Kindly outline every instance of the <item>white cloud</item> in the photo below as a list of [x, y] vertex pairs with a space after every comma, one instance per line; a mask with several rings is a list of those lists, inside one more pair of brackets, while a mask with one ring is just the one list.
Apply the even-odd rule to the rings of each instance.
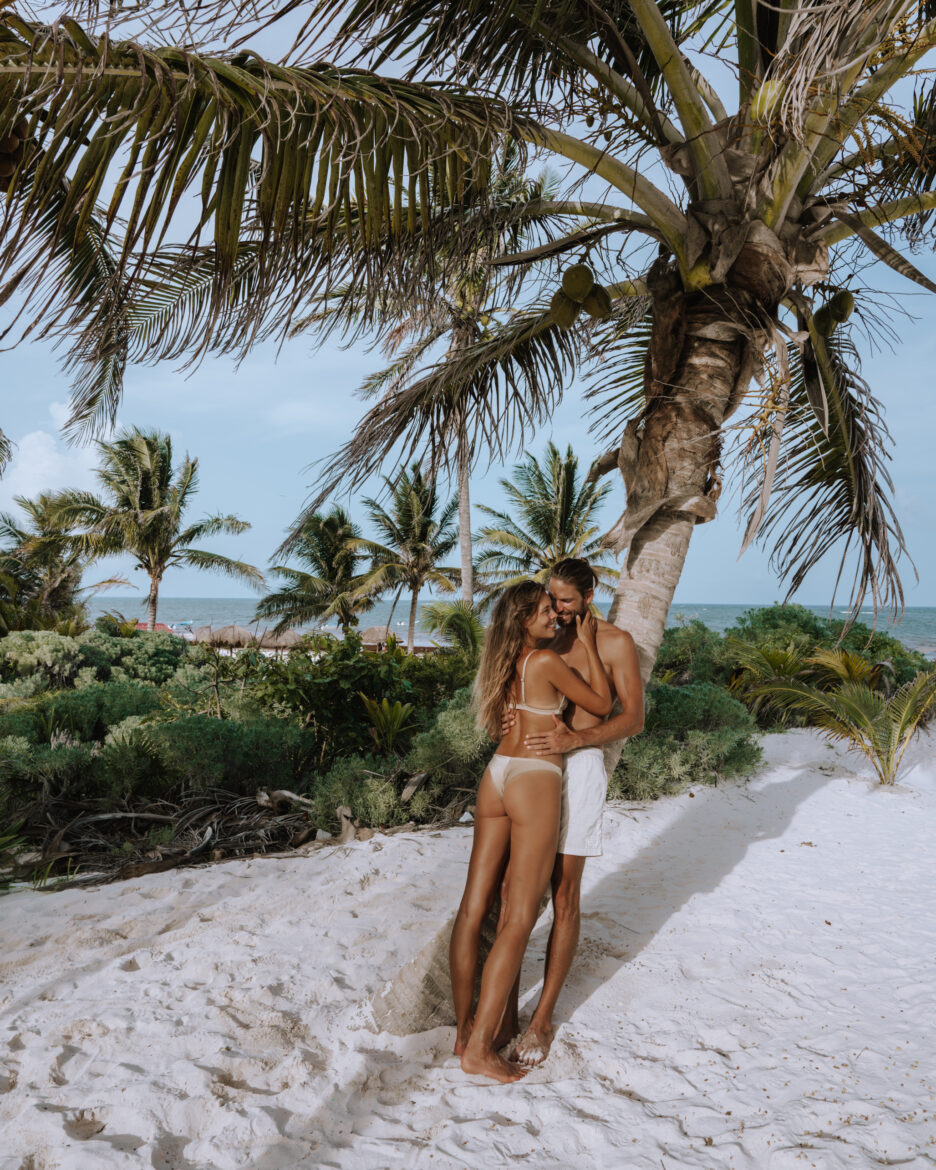
[[[97, 453], [94, 447], [69, 447], [59, 435], [44, 429], [36, 429], [20, 437], [13, 436], [15, 445], [11, 462], [0, 480], [0, 509], [15, 511], [14, 496], [34, 497], [41, 492], [73, 488], [89, 489], [95, 486], [94, 466], [97, 461]], [[54, 424], [59, 427], [67, 418], [68, 408], [63, 403], [51, 403], [49, 412]]]

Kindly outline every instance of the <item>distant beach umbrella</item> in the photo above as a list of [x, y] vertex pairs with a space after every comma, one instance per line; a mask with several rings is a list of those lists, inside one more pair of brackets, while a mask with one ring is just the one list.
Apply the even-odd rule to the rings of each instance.
[[386, 644], [390, 631], [388, 627], [381, 627], [373, 626], [364, 630], [361, 635], [362, 643], [366, 646], [375, 646], [379, 644]]
[[211, 644], [232, 647], [244, 647], [257, 644], [257, 637], [251, 630], [239, 625], [230, 624], [210, 631], [206, 638], [201, 639]]
[[302, 637], [297, 631], [289, 629], [279, 633], [269, 630], [262, 630], [259, 635], [259, 644], [262, 649], [289, 649], [301, 643]]
[[192, 637], [195, 642], [209, 642], [212, 632], [212, 627], [209, 625], [205, 625], [192, 630]]

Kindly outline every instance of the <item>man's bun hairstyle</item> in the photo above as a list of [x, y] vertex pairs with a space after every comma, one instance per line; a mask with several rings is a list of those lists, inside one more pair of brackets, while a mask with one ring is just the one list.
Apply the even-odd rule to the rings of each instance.
[[577, 588], [583, 597], [587, 592], [596, 588], [598, 584], [598, 576], [586, 560], [579, 558], [566, 558], [554, 565], [549, 575]]

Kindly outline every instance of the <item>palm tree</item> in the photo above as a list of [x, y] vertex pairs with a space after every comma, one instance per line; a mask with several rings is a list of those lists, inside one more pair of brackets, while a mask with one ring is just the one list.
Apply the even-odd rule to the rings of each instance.
[[284, 587], [262, 598], [257, 607], [257, 619], [277, 619], [276, 633], [290, 627], [335, 616], [343, 632], [358, 624], [358, 615], [367, 611], [374, 603], [372, 598], [358, 595], [360, 556], [350, 542], [360, 538], [360, 530], [344, 509], [336, 506], [327, 514], [315, 513], [304, 522], [293, 548], [293, 555], [311, 571], [277, 565], [270, 569], [271, 574], [285, 581]]
[[[614, 448], [597, 462], [596, 474], [619, 468], [627, 490], [627, 509], [605, 538], [625, 558], [610, 616], [636, 636], [644, 675], [649, 676], [694, 526], [714, 518], [725, 472], [722, 447], [730, 418], [744, 404], [739, 451], [749, 518], [743, 544], [773, 536], [775, 564], [793, 592], [829, 549], [857, 553], [852, 603], [903, 604], [897, 562], [904, 543], [893, 510], [879, 406], [857, 372], [858, 356], [847, 319], [854, 303], [871, 324], [880, 308], [855, 285], [862, 249], [933, 291], [936, 287], [893, 247], [899, 232], [910, 242], [924, 238], [935, 203], [934, 92], [920, 87], [910, 110], [900, 111], [894, 89], [936, 44], [936, 20], [925, 6], [790, 2], [779, 10], [759, 0], [739, 4], [733, 17], [708, 4], [646, 0], [599, 5], [533, 2], [494, 7], [477, 0], [376, 0], [348, 11], [332, 0], [317, 9], [337, 54], [353, 47], [358, 60], [406, 59], [412, 77], [450, 82], [465, 77], [512, 103], [517, 137], [570, 166], [568, 197], [551, 201], [553, 210], [580, 216], [575, 229], [541, 246], [498, 259], [535, 288], [557, 279], [557, 256], [586, 260], [614, 303], [610, 320], [582, 329], [580, 315], [565, 360], [599, 366], [592, 393]], [[511, 402], [530, 411], [555, 399], [558, 361], [549, 344], [577, 314], [581, 291], [557, 313], [534, 298], [511, 321], [437, 366], [403, 394], [374, 408], [359, 433], [360, 476], [392, 450], [407, 460], [455, 443], [467, 417], [472, 437], [495, 433]], [[733, 62], [738, 78], [735, 103], [725, 100], [700, 72], [714, 36], [719, 58]], [[589, 203], [572, 197], [587, 176], [605, 186]], [[546, 106], [576, 114], [576, 124], [541, 120]], [[654, 183], [653, 159], [677, 178], [666, 187]], [[631, 340], [643, 341], [637, 379]]]
[[[31, 174], [26, 156], [11, 179], [10, 232], [0, 264], [9, 286], [54, 179], [80, 173], [65, 208], [51, 217], [56, 231], [98, 199], [111, 159], [138, 129], [141, 137], [106, 223], [128, 197], [136, 200], [119, 269], [149, 260], [164, 214], [192, 182], [201, 180], [204, 217], [219, 245], [201, 308], [172, 330], [172, 345], [243, 349], [275, 319], [285, 328], [327, 273], [355, 271], [349, 299], [369, 308], [358, 320], [371, 322], [387, 286], [406, 290], [429, 268], [455, 270], [524, 211], [498, 217], [485, 198], [491, 161], [509, 136], [568, 165], [568, 187], [550, 209], [574, 220], [572, 231], [495, 262], [512, 268], [517, 292], [557, 281], [557, 257], [587, 258], [615, 304], [612, 319], [587, 333], [566, 301], [555, 314], [534, 294], [515, 316], [373, 409], [357, 447], [377, 461], [395, 447], [403, 460], [455, 446], [462, 429], [496, 447], [508, 417], [533, 422], [555, 402], [571, 364], [600, 360], [599, 392], [615, 448], [598, 466], [622, 471], [628, 507], [607, 538], [626, 557], [611, 615], [634, 633], [648, 677], [695, 524], [714, 519], [725, 472], [722, 448], [727, 425], [745, 433], [751, 515], [743, 544], [772, 533], [777, 568], [792, 590], [831, 548], [858, 551], [852, 602], [902, 605], [897, 559], [904, 543], [892, 508], [879, 406], [859, 377], [848, 318], [852, 297], [872, 324], [876, 307], [856, 283], [864, 250], [931, 290], [935, 288], [894, 245], [924, 239], [935, 207], [934, 94], [922, 83], [905, 109], [900, 86], [936, 44], [936, 21], [927, 4], [744, 0], [733, 10], [691, 0], [615, 0], [603, 5], [531, 0], [497, 6], [478, 0], [375, 0], [354, 6], [323, 0], [308, 11], [300, 44], [327, 37], [331, 60], [402, 60], [413, 80], [382, 79], [354, 68], [271, 66], [247, 54], [220, 59], [90, 37], [71, 21], [46, 31], [4, 14], [6, 130], [22, 108], [29, 114], [28, 139], [47, 154]], [[244, 10], [211, 0], [184, 38], [214, 37]], [[235, 292], [238, 250], [251, 223], [262, 256], [249, 283]], [[737, 93], [720, 95], [701, 71], [712, 49], [737, 75]], [[646, 324], [645, 378], [632, 380], [628, 336]], [[311, 219], [328, 245], [307, 256], [298, 245]], [[276, 0], [262, 9], [267, 24], [295, 12], [295, 4]], [[149, 11], [191, 20], [169, 1]], [[465, 95], [464, 80], [497, 98]], [[586, 202], [579, 185], [588, 179], [599, 190]], [[342, 254], [345, 235], [360, 246]]]
[[96, 557], [129, 552], [149, 580], [147, 607], [149, 630], [155, 629], [160, 584], [168, 567], [181, 566], [218, 571], [257, 587], [263, 584], [262, 574], [254, 566], [192, 547], [194, 541], [225, 533], [239, 534], [251, 526], [233, 515], [209, 517], [183, 528], [183, 517], [198, 487], [198, 460], [186, 456], [179, 468], [173, 468], [172, 441], [167, 434], [135, 428], [122, 431], [114, 441], [96, 443], [103, 462], [97, 473], [106, 496], [102, 499], [89, 492], [74, 491], [62, 493], [57, 502], [57, 514], [63, 524], [84, 528], [84, 532], [74, 538], [76, 547], [86, 555]]
[[362, 575], [359, 595], [374, 597], [390, 590], [396, 590], [396, 600], [405, 589], [411, 597], [407, 642], [408, 652], [413, 650], [419, 593], [427, 584], [448, 593], [454, 591], [459, 578], [459, 569], [439, 565], [458, 544], [458, 534], [452, 523], [457, 510], [457, 498], [441, 506], [435, 485], [425, 479], [418, 465], [414, 464], [409, 470], [404, 469], [394, 481], [385, 476], [385, 483], [390, 495], [389, 509], [385, 509], [374, 499], [364, 499], [370, 519], [384, 543], [360, 538], [353, 540], [351, 546], [369, 555], [372, 561], [370, 569]]
[[[389, 296], [380, 309], [380, 326], [385, 330], [383, 348], [385, 355], [394, 359], [389, 367], [370, 376], [360, 390], [362, 398], [395, 394], [421, 379], [420, 363], [433, 347], [447, 339], [447, 352], [451, 357], [485, 335], [493, 318], [509, 309], [509, 280], [492, 280], [490, 262], [493, 252], [482, 237], [477, 251], [459, 271], [451, 273], [443, 267], [438, 280], [427, 280], [398, 301]], [[509, 141], [493, 173], [488, 196], [492, 204], [501, 208], [528, 208], [546, 203], [555, 181], [544, 173], [535, 182], [525, 178], [522, 156], [515, 143]], [[475, 594], [470, 506], [470, 468], [481, 452], [471, 450], [464, 419], [456, 431], [454, 459], [457, 485], [462, 602], [471, 607]], [[494, 255], [515, 251], [532, 230], [543, 225], [549, 217], [528, 212], [522, 221], [508, 226], [498, 239]]]
[[481, 529], [478, 538], [481, 549], [477, 558], [478, 569], [486, 581], [488, 594], [528, 577], [546, 583], [554, 565], [570, 556], [588, 559], [598, 575], [600, 583], [610, 590], [617, 577], [616, 571], [600, 562], [609, 558], [609, 550], [602, 547], [595, 514], [611, 487], [579, 482], [577, 457], [569, 445], [564, 456], [550, 440], [542, 463], [532, 454], [513, 468], [513, 479], [499, 480], [508, 500], [508, 510], [499, 511], [482, 504], [479, 508], [495, 522]]
[[89, 586], [82, 586], [83, 574], [95, 558], [75, 545], [73, 528], [63, 523], [60, 512], [61, 495], [41, 492], [34, 500], [19, 495], [13, 499], [25, 514], [25, 522], [16, 520], [11, 514], [0, 512], [0, 572], [7, 583], [15, 583], [14, 595], [9, 599], [21, 606], [28, 602], [34, 602], [36, 613], [44, 619], [62, 620], [78, 616], [81, 605], [81, 595], [128, 583], [124, 578], [110, 578]]

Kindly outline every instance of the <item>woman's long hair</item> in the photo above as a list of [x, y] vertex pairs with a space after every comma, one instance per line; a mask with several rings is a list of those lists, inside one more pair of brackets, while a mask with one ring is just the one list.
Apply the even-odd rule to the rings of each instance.
[[494, 606], [491, 621], [487, 628], [479, 667], [474, 684], [474, 698], [478, 725], [486, 730], [494, 741], [500, 740], [502, 715], [508, 702], [518, 660], [524, 645], [525, 625], [535, 614], [547, 590], [537, 582], [531, 580], [512, 585], [503, 591]]

